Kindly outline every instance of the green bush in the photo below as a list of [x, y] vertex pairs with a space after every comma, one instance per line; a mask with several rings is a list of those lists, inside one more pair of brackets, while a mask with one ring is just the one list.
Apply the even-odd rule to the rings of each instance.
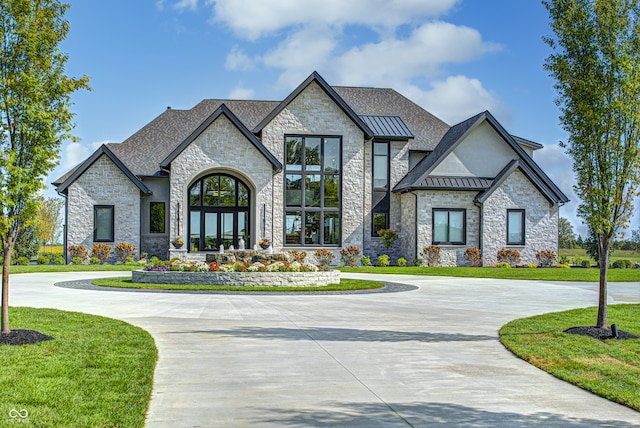
[[590, 260], [582, 260], [580, 264], [584, 267], [587, 268], [589, 268], [591, 265]]
[[569, 269], [570, 268], [569, 264], [563, 263], [559, 263], [555, 266], [558, 268], [565, 268]]
[[620, 269], [631, 268], [633, 267], [633, 263], [629, 260], [625, 259], [620, 259], [612, 262], [611, 267]]
[[40, 265], [46, 265], [50, 263], [50, 259], [48, 256], [44, 255], [40, 255], [37, 259], [37, 263]]
[[364, 266], [372, 266], [372, 264], [369, 256], [362, 256], [360, 260], [363, 267]]
[[376, 262], [376, 266], [381, 267], [385, 267], [389, 266], [390, 262], [389, 256], [387, 255], [380, 255], [377, 260]]
[[79, 265], [83, 264], [83, 258], [79, 257], [73, 257], [72, 260], [71, 264], [75, 265]]
[[12, 260], [14, 265], [29, 265], [30, 262], [28, 258], [23, 256], [21, 256], [16, 259]]
[[133, 265], [137, 264], [136, 263], [133, 257], [127, 257], [125, 260], [124, 264], [129, 266]]
[[413, 261], [413, 265], [416, 266], [421, 266], [423, 261], [423, 260], [419, 258], [415, 258]]
[[53, 258], [52, 263], [55, 265], [63, 265], [65, 264], [65, 260], [63, 256], [59, 255]]
[[507, 262], [500, 262], [494, 267], [499, 268], [511, 268], [511, 265]]
[[528, 263], [527, 266], [530, 268], [537, 268], [537, 266], [536, 265], [532, 263]]
[[91, 257], [89, 261], [89, 263], [93, 265], [97, 265], [101, 264], [100, 259], [96, 257]]
[[398, 261], [396, 262], [397, 266], [402, 267], [406, 267], [408, 262], [407, 263], [407, 259], [403, 256], [402, 256], [396, 260]]

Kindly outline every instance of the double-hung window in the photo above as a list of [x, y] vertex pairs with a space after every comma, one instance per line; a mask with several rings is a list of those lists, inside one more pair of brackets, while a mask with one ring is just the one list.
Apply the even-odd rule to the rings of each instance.
[[432, 209], [433, 245], [443, 244], [448, 245], [466, 245], [466, 209]]
[[94, 205], [94, 242], [114, 242], [114, 205]]
[[525, 209], [507, 209], [507, 245], [525, 245]]
[[285, 196], [285, 245], [296, 246], [340, 246], [341, 196], [341, 136], [285, 136]]

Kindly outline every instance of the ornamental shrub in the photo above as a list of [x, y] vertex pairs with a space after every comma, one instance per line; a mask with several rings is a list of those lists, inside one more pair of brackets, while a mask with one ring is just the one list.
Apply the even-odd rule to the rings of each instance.
[[73, 245], [68, 248], [69, 255], [73, 258], [79, 257], [83, 260], [85, 260], [88, 256], [88, 252], [87, 248], [82, 245]]
[[127, 257], [124, 262], [125, 265], [132, 266], [136, 264], [136, 263], [133, 257]]
[[518, 265], [521, 261], [521, 257], [519, 251], [516, 249], [506, 249], [502, 248], [504, 249], [499, 250], [497, 254], [497, 258], [498, 262], [504, 262], [508, 263], [512, 267]]
[[413, 264], [415, 266], [421, 266], [423, 261], [422, 259], [416, 257], [415, 259], [414, 257]]
[[509, 263], [505, 262], [500, 262], [494, 267], [499, 268], [511, 268], [511, 265]]
[[100, 264], [104, 264], [110, 256], [112, 252], [112, 248], [110, 245], [102, 243], [94, 243], [91, 254], [92, 257], [96, 257], [100, 260]]
[[617, 259], [619, 260], [614, 260], [611, 265], [612, 268], [616, 268], [620, 269], [631, 268], [633, 267], [633, 263], [629, 260], [625, 259]]
[[366, 267], [372, 266], [371, 260], [369, 256], [362, 256], [360, 260], [363, 267], [364, 266], [368, 266]]
[[440, 265], [440, 247], [436, 246], [430, 246], [428, 247], [424, 247], [420, 254], [423, 258], [427, 266], [431, 267]]
[[388, 249], [394, 244], [398, 237], [398, 232], [392, 229], [382, 229], [377, 231], [377, 233], [380, 237], [385, 248]]
[[44, 255], [40, 255], [37, 259], [37, 263], [40, 265], [46, 265], [50, 263], [50, 259], [48, 256]]
[[559, 263], [555, 266], [558, 268], [563, 268], [570, 269], [570, 268], [569, 264]]
[[71, 264], [75, 265], [79, 265], [83, 264], [83, 259], [79, 257], [73, 257], [72, 260]]
[[115, 246], [114, 252], [118, 260], [123, 261], [121, 262], [126, 263], [126, 259], [130, 257], [133, 258], [136, 253], [136, 249], [134, 245], [129, 243], [124, 242], [120, 242]]
[[527, 264], [529, 268], [537, 268], [537, 267], [536, 265], [532, 263], [529, 263]]
[[65, 264], [65, 260], [63, 256], [62, 255], [58, 255], [53, 258], [52, 263], [55, 265], [63, 265]]
[[398, 258], [396, 262], [397, 266], [402, 267], [406, 267], [408, 262], [406, 258], [404, 256], [400, 256], [402, 257]]
[[482, 262], [481, 249], [474, 247], [470, 247], [465, 250], [464, 254], [464, 258], [471, 266], [478, 267], [482, 266]]
[[582, 260], [580, 264], [584, 267], [586, 268], [590, 268], [591, 265], [590, 260]]
[[91, 257], [89, 261], [90, 264], [92, 265], [96, 265], [100, 264], [100, 259], [96, 257]]
[[336, 256], [330, 251], [325, 248], [319, 248], [315, 251], [315, 255], [319, 264], [322, 266], [329, 266], [333, 258], [334, 260]]
[[23, 256], [21, 256], [14, 260], [12, 260], [13, 264], [16, 265], [29, 265], [30, 262], [28, 258]]
[[289, 259], [295, 262], [302, 263], [304, 263], [305, 257], [306, 259], [307, 254], [305, 251], [295, 250], [289, 250], [288, 253]]
[[376, 266], [381, 267], [385, 267], [389, 266], [390, 262], [389, 256], [387, 255], [379, 255], [376, 262]]
[[361, 252], [361, 250], [357, 246], [352, 245], [340, 250], [341, 258], [342, 263], [347, 266], [351, 267], [355, 266]]
[[551, 248], [546, 250], [541, 250], [536, 253], [536, 258], [540, 267], [548, 267], [552, 266], [556, 263], [557, 257], [556, 253]]

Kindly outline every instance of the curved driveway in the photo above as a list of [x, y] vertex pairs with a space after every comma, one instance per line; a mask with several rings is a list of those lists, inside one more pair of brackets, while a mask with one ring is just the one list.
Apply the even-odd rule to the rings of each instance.
[[[419, 286], [418, 290], [396, 293], [341, 295], [254, 295], [188, 294], [77, 290], [53, 287], [55, 281], [123, 275], [116, 272], [11, 275], [10, 304], [14, 306], [50, 307], [115, 317], [147, 329], [155, 338], [160, 357], [156, 368], [154, 389], [147, 420], [147, 427], [201, 427], [326, 426], [371, 427], [380, 426], [537, 427], [640, 426], [640, 413], [595, 396], [556, 379], [514, 357], [498, 341], [498, 328], [510, 320], [528, 315], [594, 305], [597, 301], [596, 284], [384, 275], [378, 279]], [[611, 302], [640, 302], [640, 284], [611, 284], [610, 291]], [[342, 274], [346, 277], [374, 279], [374, 275]]]

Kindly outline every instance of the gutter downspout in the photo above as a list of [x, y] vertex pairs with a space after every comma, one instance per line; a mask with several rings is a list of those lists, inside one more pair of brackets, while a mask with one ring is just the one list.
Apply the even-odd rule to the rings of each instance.
[[419, 254], [418, 249], [418, 194], [414, 193], [413, 191], [408, 192], [414, 196], [414, 259], [417, 259]]

